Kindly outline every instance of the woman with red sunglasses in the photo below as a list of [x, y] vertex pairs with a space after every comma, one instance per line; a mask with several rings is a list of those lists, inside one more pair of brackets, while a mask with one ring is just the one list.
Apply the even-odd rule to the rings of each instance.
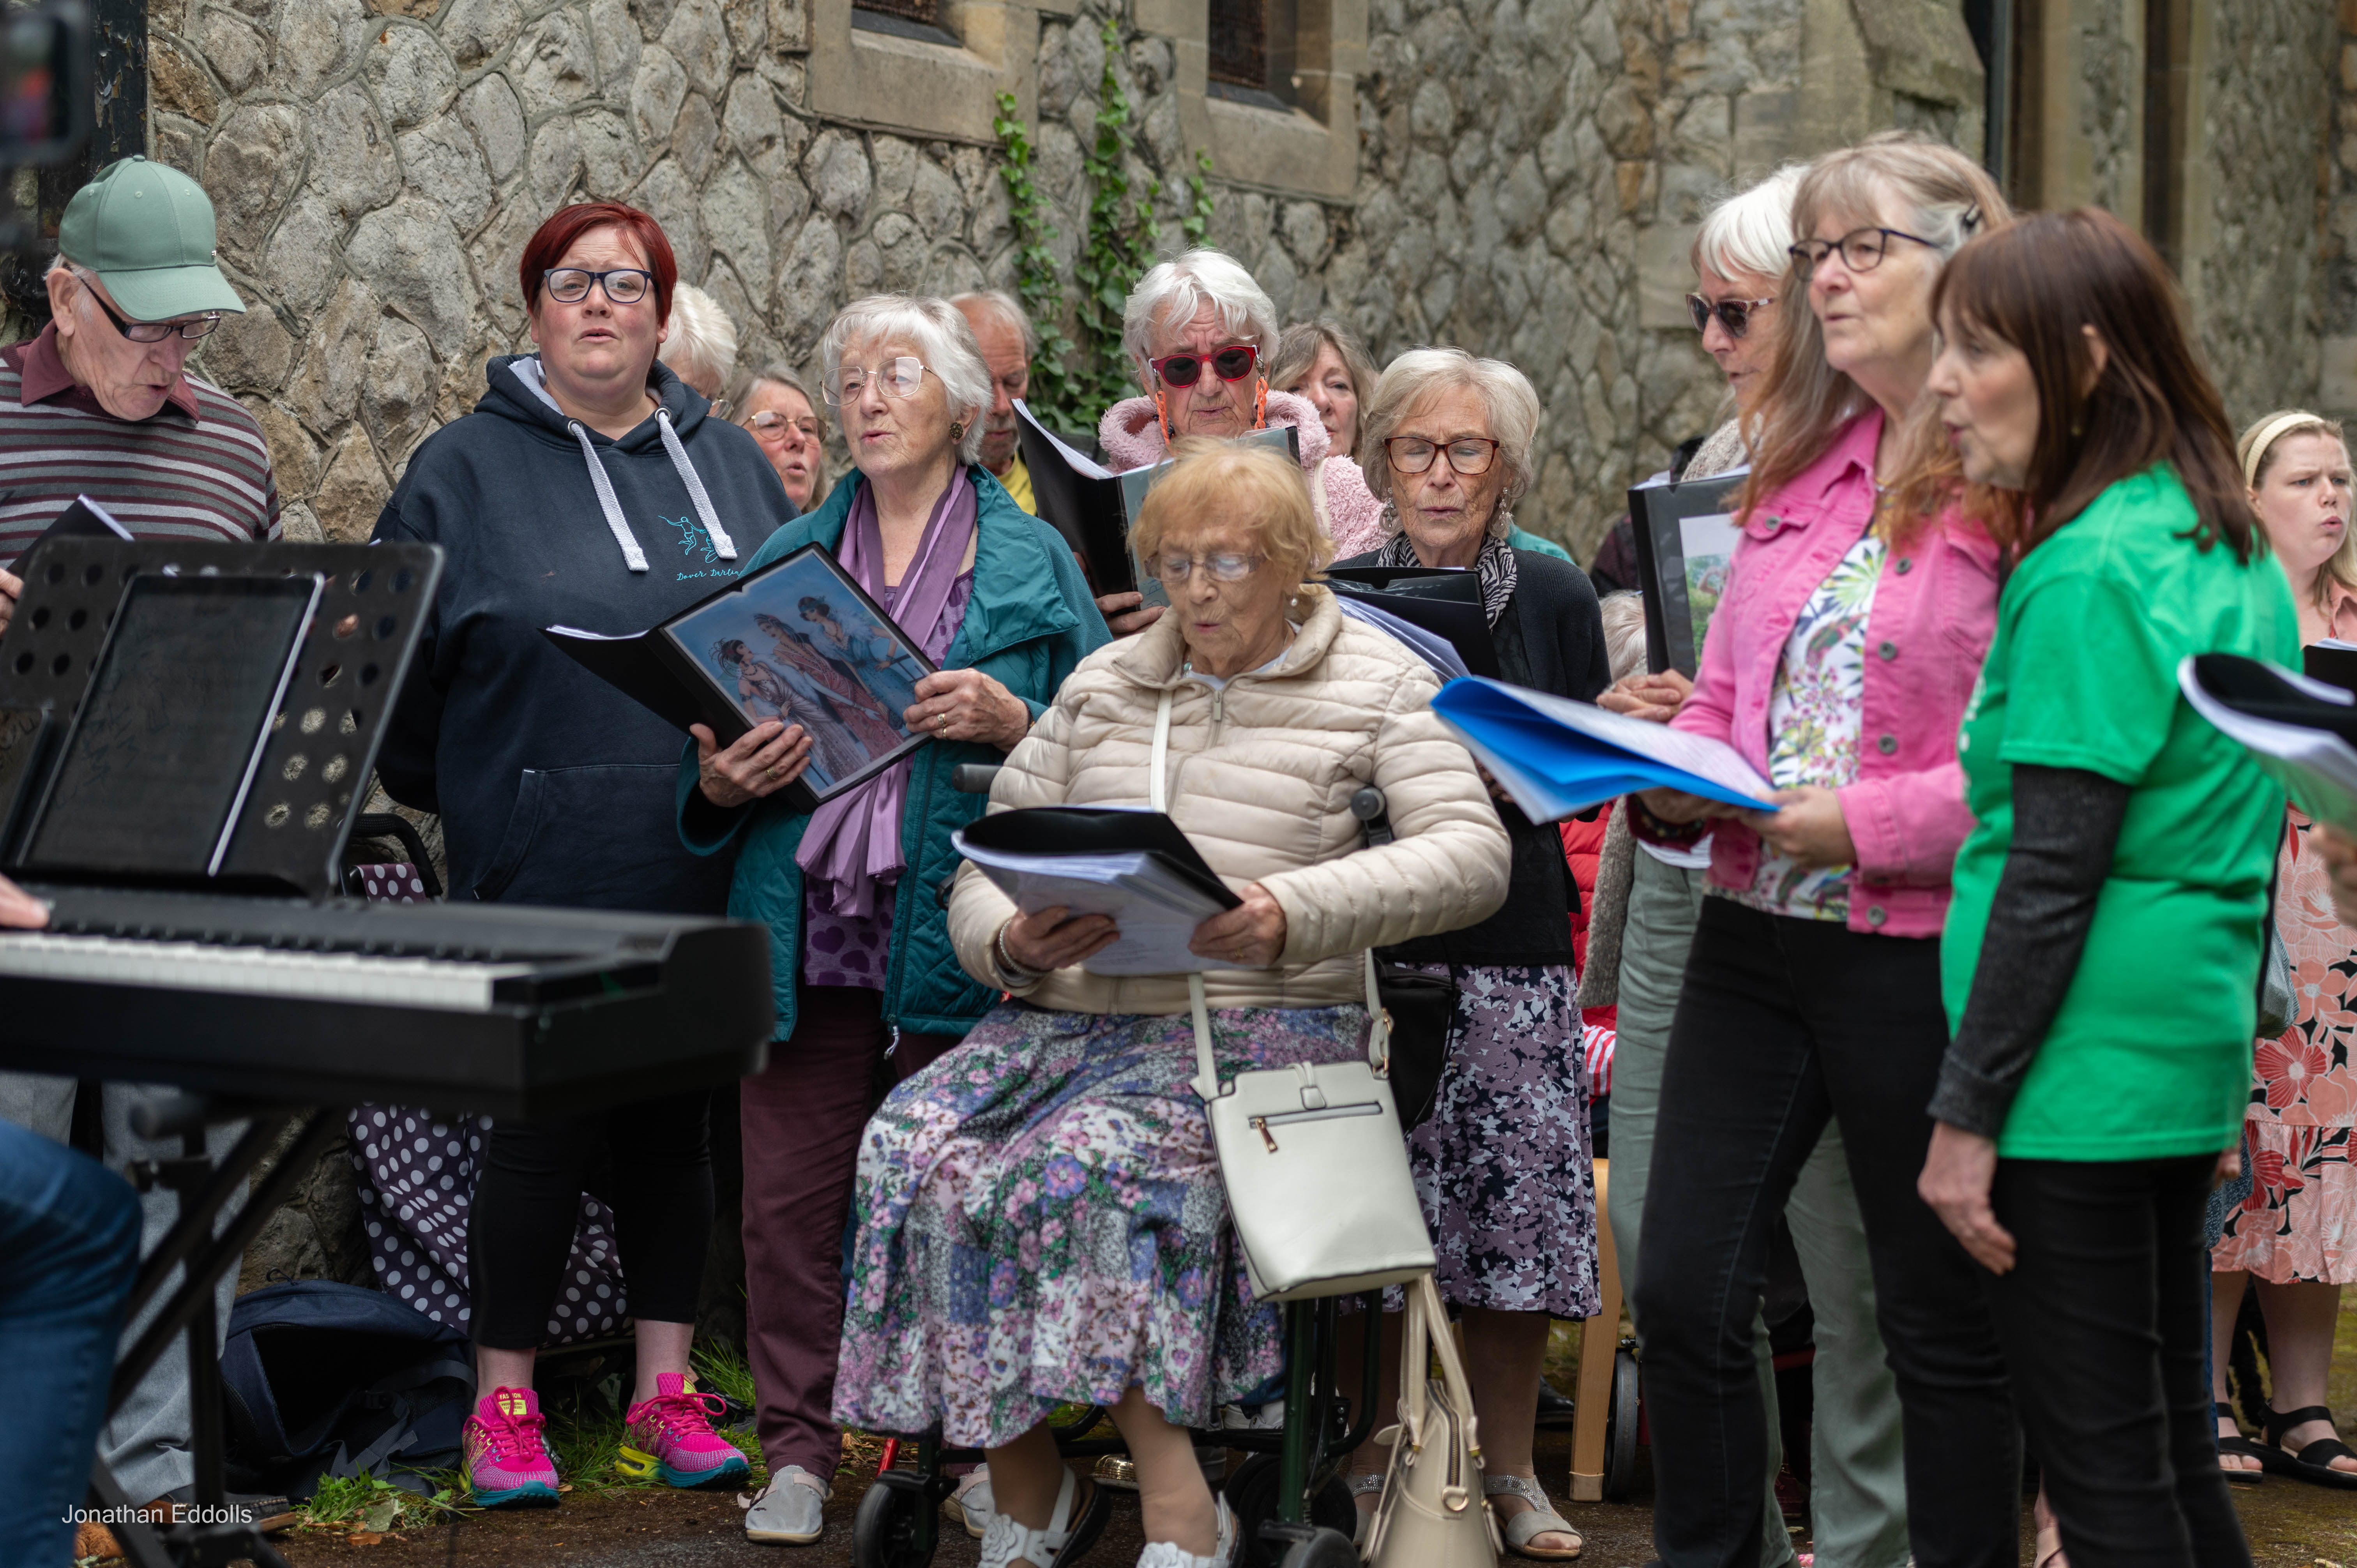
[[[1299, 462], [1309, 475], [1317, 518], [1342, 557], [1382, 544], [1381, 505], [1369, 491], [1358, 466], [1345, 458], [1329, 461], [1331, 441], [1314, 405], [1303, 396], [1269, 388], [1265, 364], [1281, 330], [1275, 305], [1243, 267], [1221, 251], [1201, 247], [1158, 264], [1146, 274], [1125, 303], [1123, 345], [1137, 371], [1146, 394], [1115, 403], [1102, 419], [1099, 435], [1109, 467], [1120, 472], [1165, 461], [1172, 443], [1190, 435], [1232, 439], [1271, 425], [1293, 427], [1297, 434]], [[1116, 637], [1141, 630], [1160, 614], [1132, 593], [1102, 601]]]

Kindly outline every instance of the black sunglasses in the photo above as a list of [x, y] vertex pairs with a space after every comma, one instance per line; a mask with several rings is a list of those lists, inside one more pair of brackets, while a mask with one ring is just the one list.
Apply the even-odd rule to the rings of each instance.
[[1697, 332], [1706, 331], [1712, 317], [1716, 316], [1731, 338], [1740, 339], [1746, 336], [1752, 312], [1775, 303], [1775, 296], [1747, 300], [1731, 299], [1719, 302], [1715, 306], [1699, 295], [1688, 294], [1686, 300], [1693, 323]]
[[1232, 345], [1219, 349], [1207, 357], [1189, 352], [1175, 353], [1158, 360], [1147, 361], [1164, 383], [1176, 389], [1195, 385], [1206, 363], [1221, 381], [1232, 383], [1250, 375], [1257, 360], [1257, 349], [1250, 345]]

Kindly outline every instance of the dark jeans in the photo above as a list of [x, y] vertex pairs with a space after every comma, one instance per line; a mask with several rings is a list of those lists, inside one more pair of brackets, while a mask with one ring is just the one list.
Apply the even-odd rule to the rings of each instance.
[[[740, 1080], [744, 1174], [743, 1208], [748, 1357], [756, 1385], [758, 1431], [770, 1473], [797, 1465], [823, 1483], [831, 1482], [841, 1454], [841, 1434], [831, 1414], [845, 1298], [842, 1261], [862, 1132], [874, 1107], [877, 1068], [893, 1036], [881, 1016], [881, 993], [859, 987], [803, 985], [799, 991], [793, 1036], [773, 1046], [765, 1072]], [[892, 1076], [905, 1079], [956, 1045], [962, 1036], [903, 1034], [890, 1052]]]
[[2215, 1155], [2118, 1162], [2002, 1159], [1991, 1192], [1996, 1217], [2017, 1240], [2017, 1267], [1983, 1280], [2030, 1443], [2040, 1461], [2072, 1568], [2247, 1568], [2252, 1560], [2218, 1463], [2206, 1360], [2209, 1268], [2202, 1230]]
[[1655, 1543], [1669, 1568], [1755, 1568], [1766, 1467], [1765, 1425], [1752, 1337], [1772, 1228], [1829, 1118], [1838, 1122], [1865, 1228], [1880, 1329], [1901, 1404], [1911, 1547], [1921, 1568], [2012, 1568], [2018, 1557], [2019, 1435], [1977, 1268], [1915, 1193], [1932, 1128], [1926, 1111], [1947, 1041], [1936, 940], [1855, 934], [1838, 924], [1769, 915], [1706, 897], [1664, 1064], [1635, 1299], [1656, 1482]]
[[141, 1223], [138, 1198], [128, 1183], [87, 1156], [8, 1122], [0, 1121], [0, 1563], [49, 1564], [69, 1562], [76, 1531], [70, 1511], [83, 1500], [104, 1414], [124, 1311], [138, 1260]]
[[495, 1124], [470, 1212], [468, 1244], [475, 1344], [502, 1349], [536, 1349], [547, 1335], [551, 1305], [563, 1284], [585, 1179], [602, 1132], [608, 1138], [616, 1179], [604, 1197], [615, 1215], [616, 1240], [633, 1319], [689, 1324], [695, 1320], [714, 1206], [708, 1122], [709, 1090], [698, 1090], [602, 1111]]

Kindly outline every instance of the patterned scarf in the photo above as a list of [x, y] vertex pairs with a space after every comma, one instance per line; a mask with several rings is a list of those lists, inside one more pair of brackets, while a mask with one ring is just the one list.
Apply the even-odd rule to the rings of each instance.
[[[1518, 578], [1514, 554], [1502, 537], [1485, 536], [1476, 564], [1480, 583], [1486, 620], [1493, 629], [1514, 594]], [[1422, 564], [1408, 536], [1401, 530], [1379, 552], [1376, 564], [1387, 567], [1415, 567]], [[1398, 525], [1395, 509], [1386, 502], [1384, 525], [1396, 529]], [[1511, 516], [1505, 519], [1511, 528]]]

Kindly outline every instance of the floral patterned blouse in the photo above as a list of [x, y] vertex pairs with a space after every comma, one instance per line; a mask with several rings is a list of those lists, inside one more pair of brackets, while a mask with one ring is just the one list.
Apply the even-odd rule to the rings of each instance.
[[[1851, 548], [1800, 610], [1770, 688], [1768, 711], [1770, 781], [1781, 789], [1812, 785], [1837, 789], [1857, 781], [1862, 714], [1866, 630], [1887, 553], [1884, 540], [1870, 531]], [[1853, 865], [1803, 869], [1764, 845], [1751, 887], [1726, 895], [1757, 909], [1802, 918], [1846, 922]]]

